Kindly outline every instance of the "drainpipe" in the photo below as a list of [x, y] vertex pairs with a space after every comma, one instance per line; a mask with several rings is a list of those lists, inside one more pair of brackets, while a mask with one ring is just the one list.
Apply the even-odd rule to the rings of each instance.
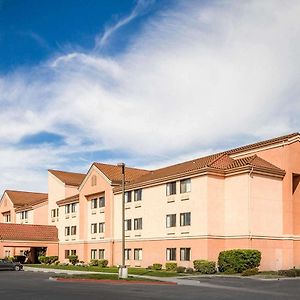
[[252, 214], [251, 197], [251, 182], [253, 171], [253, 165], [252, 167], [249, 174], [248, 185], [248, 233], [250, 245], [251, 250], [252, 248]]

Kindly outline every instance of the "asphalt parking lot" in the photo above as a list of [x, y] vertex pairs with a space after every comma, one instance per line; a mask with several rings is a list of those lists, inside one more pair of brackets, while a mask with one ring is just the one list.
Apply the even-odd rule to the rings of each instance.
[[65, 282], [49, 281], [50, 273], [18, 272], [10, 271], [0, 271], [0, 299], [15, 299], [38, 300], [49, 299], [53, 300], [64, 299], [96, 299], [116, 300], [121, 299], [212, 299], [239, 299], [247, 300], [253, 299], [257, 300], [278, 299], [300, 299], [300, 280], [261, 281], [250, 279], [226, 278], [210, 278], [200, 279], [200, 286], [166, 285], [117, 284], [86, 282]]

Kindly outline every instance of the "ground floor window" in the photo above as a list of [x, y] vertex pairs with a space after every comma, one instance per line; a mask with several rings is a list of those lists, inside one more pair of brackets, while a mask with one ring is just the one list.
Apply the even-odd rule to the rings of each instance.
[[70, 250], [65, 250], [65, 259], [68, 259], [70, 255]]
[[11, 255], [11, 254], [10, 250], [5, 250], [5, 257], [10, 257]]
[[183, 261], [190, 261], [191, 259], [191, 248], [180, 248], [180, 260]]
[[142, 249], [141, 248], [138, 248], [134, 249], [134, 260], [142, 260]]
[[105, 259], [105, 249], [99, 249], [99, 259]]
[[70, 254], [71, 252], [71, 255], [75, 255], [73, 256], [77, 255], [77, 251], [75, 250], [71, 250]]
[[131, 249], [127, 249], [123, 250], [125, 251], [125, 260], [130, 260], [131, 258]]
[[166, 251], [166, 260], [169, 261], [175, 261], [176, 259], [176, 248], [167, 248]]
[[97, 254], [97, 250], [95, 249], [91, 249], [91, 259], [96, 259]]

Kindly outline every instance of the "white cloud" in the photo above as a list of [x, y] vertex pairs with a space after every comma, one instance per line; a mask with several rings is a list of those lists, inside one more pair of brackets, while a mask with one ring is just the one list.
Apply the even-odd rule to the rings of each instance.
[[[7, 153], [1, 157], [1, 169], [12, 174], [14, 169], [9, 169], [9, 160], [17, 156], [16, 162], [23, 162], [23, 167], [16, 184], [20, 183], [22, 176], [30, 174], [35, 166], [54, 164], [58, 159], [62, 166], [74, 150], [80, 151], [94, 149], [122, 150], [130, 153], [140, 165], [154, 165], [153, 156], [161, 166], [161, 160], [175, 161], [180, 157], [189, 157], [226, 144], [226, 140], [246, 136], [264, 138], [299, 130], [300, 103], [299, 99], [300, 41], [300, 1], [251, 1], [209, 2], [205, 6], [198, 1], [183, 1], [177, 6], [151, 18], [136, 36], [134, 41], [122, 55], [107, 58], [93, 52], [73, 53], [56, 57], [35, 69], [23, 71], [0, 79], [0, 92], [1, 116], [0, 138], [3, 144], [8, 144]], [[34, 153], [35, 159], [30, 162], [31, 150], [15, 151], [12, 145], [25, 135], [41, 131], [57, 132], [67, 137], [67, 145], [62, 149], [48, 149]], [[114, 25], [101, 38], [108, 43], [109, 37], [121, 26]], [[86, 138], [94, 142], [90, 149], [82, 145]], [[0, 174], [0, 182], [10, 182], [9, 177]], [[38, 176], [32, 176], [38, 182]]]

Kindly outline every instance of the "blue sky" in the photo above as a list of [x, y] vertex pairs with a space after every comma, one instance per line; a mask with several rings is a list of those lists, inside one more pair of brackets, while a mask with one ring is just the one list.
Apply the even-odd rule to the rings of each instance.
[[300, 103], [299, 98], [300, 40], [299, 1], [290, 0], [287, 6], [281, 1], [210, 1], [190, 0], [186, 1], [166, 0], [59, 0], [43, 1], [0, 0], [0, 185], [2, 191], [6, 188], [45, 191], [47, 186], [46, 169], [53, 168], [85, 173], [92, 161], [115, 163], [122, 161], [131, 166], [154, 168], [291, 132], [299, 131], [299, 121]]

